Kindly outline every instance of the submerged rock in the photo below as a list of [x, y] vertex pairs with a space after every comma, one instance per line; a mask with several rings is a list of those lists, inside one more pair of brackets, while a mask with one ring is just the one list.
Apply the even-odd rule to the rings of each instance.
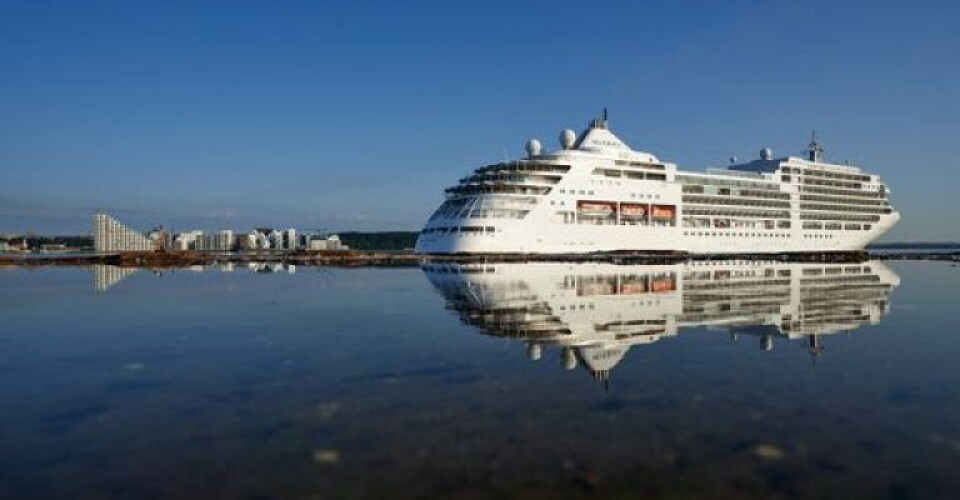
[[314, 462], [325, 465], [334, 465], [338, 463], [340, 459], [340, 455], [338, 451], [333, 449], [319, 449], [314, 451], [312, 457]]
[[760, 444], [753, 447], [753, 453], [760, 458], [767, 460], [777, 460], [781, 459], [785, 456], [785, 452], [780, 448], [771, 444]]
[[316, 417], [320, 420], [327, 420], [334, 417], [338, 413], [340, 409], [339, 403], [335, 402], [326, 402], [319, 404], [316, 408]]

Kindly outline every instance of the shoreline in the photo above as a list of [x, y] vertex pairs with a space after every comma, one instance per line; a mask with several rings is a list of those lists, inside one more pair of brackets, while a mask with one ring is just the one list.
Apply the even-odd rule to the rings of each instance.
[[172, 268], [220, 263], [253, 263], [272, 262], [304, 266], [367, 267], [415, 267], [425, 263], [455, 263], [459, 264], [525, 262], [603, 262], [617, 264], [665, 264], [689, 261], [744, 260], [798, 262], [860, 262], [868, 260], [911, 260], [960, 262], [960, 251], [944, 252], [909, 251], [876, 253], [867, 251], [859, 252], [760, 254], [702, 254], [635, 252], [592, 254], [498, 254], [476, 255], [422, 255], [407, 251], [333, 251], [258, 253], [213, 253], [189, 251], [183, 252], [126, 252], [110, 254], [0, 254], [0, 266], [28, 267], [109, 265], [124, 267]]

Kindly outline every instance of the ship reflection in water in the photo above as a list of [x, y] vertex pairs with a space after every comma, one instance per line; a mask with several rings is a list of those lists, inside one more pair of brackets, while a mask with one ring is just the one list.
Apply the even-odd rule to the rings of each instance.
[[458, 265], [452, 264], [426, 264], [422, 270], [465, 324], [477, 327], [484, 334], [515, 339], [526, 344], [529, 357], [536, 362], [547, 348], [558, 347], [562, 364], [569, 371], [581, 365], [607, 387], [611, 370], [623, 360], [632, 346], [650, 344], [679, 334], [683, 328], [708, 327], [726, 330], [735, 342], [742, 336], [758, 337], [761, 350], [770, 351], [778, 341], [802, 341], [808, 353], [817, 357], [825, 351], [824, 337], [878, 322], [889, 311], [890, 294], [899, 284], [899, 276], [878, 260], [859, 263], [789, 263], [773, 261], [700, 261], [671, 265], [638, 265], [543, 263]]

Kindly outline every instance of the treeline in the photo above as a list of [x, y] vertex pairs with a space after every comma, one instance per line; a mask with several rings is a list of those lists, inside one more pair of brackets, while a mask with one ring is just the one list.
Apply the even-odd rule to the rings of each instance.
[[94, 243], [92, 236], [71, 236], [53, 235], [49, 236], [29, 235], [6, 235], [0, 238], [0, 241], [8, 241], [11, 243], [19, 243], [26, 240], [28, 247], [33, 248], [38, 248], [44, 245], [63, 245], [70, 248], [92, 248]]
[[418, 232], [412, 231], [394, 231], [392, 232], [343, 232], [337, 233], [344, 244], [348, 245], [351, 249], [364, 250], [401, 250], [412, 249], [415, 245], [418, 236]]

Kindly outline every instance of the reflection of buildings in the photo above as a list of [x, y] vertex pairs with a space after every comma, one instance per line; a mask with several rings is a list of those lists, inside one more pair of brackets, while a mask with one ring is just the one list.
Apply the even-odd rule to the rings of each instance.
[[[95, 290], [100, 292], [105, 291], [132, 274], [142, 269], [149, 269], [155, 276], [159, 277], [166, 273], [174, 273], [178, 271], [187, 272], [204, 272], [211, 269], [215, 269], [221, 272], [233, 272], [239, 267], [234, 262], [226, 261], [220, 261], [209, 266], [197, 265], [176, 268], [160, 269], [154, 269], [135, 267], [122, 267], [110, 265], [93, 265]], [[297, 265], [283, 262], [247, 262], [244, 267], [252, 272], [260, 274], [270, 274], [274, 273], [293, 274], [297, 273]]]
[[899, 284], [899, 277], [882, 263], [874, 261], [856, 264], [792, 263], [769, 261], [703, 261], [669, 265], [637, 265], [545, 263], [513, 264], [426, 264], [423, 271], [465, 323], [476, 326], [488, 334], [526, 340], [531, 359], [539, 359], [545, 346], [556, 345], [562, 348], [562, 361], [569, 370], [581, 362], [595, 377], [604, 380], [632, 345], [652, 343], [678, 333], [678, 328], [711, 325], [728, 329], [732, 335], [745, 334], [760, 336], [762, 349], [771, 350], [775, 338], [796, 339], [807, 338], [812, 355], [822, 352], [821, 337], [875, 323], [889, 310], [888, 301], [891, 290]]
[[257, 273], [281, 273], [296, 274], [296, 265], [282, 262], [249, 262], [247, 265], [249, 269]]
[[95, 289], [102, 292], [106, 290], [130, 275], [138, 271], [138, 268], [103, 265], [98, 264], [93, 266]]

